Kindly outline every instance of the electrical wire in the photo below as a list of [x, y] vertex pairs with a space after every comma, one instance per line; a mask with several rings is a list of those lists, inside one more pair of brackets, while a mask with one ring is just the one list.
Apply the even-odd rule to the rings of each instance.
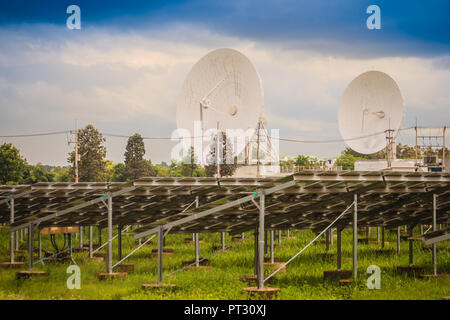
[[[331, 143], [338, 143], [363, 139], [387, 133], [385, 131], [381, 131], [372, 134], [345, 139], [316, 140], [308, 140], [292, 138], [288, 138], [272, 137], [273, 140], [277, 140], [285, 142], [303, 143], [308, 144]], [[74, 133], [75, 132], [72, 130], [61, 131], [29, 134], [13, 135], [0, 135], [0, 138], [21, 138], [32, 137], [45, 136]], [[177, 138], [167, 137], [161, 137], [163, 136], [155, 137], [143, 136], [142, 139], [147, 140], [165, 140], [182, 139], [182, 137]], [[125, 135], [109, 133], [102, 133], [103, 136], [121, 138], [130, 138], [130, 135]], [[396, 131], [399, 132], [407, 130], [411, 130], [416, 128], [421, 129], [430, 129], [427, 127], [414, 127], [401, 128]], [[190, 137], [193, 139], [211, 137], [210, 135], [198, 136]]]

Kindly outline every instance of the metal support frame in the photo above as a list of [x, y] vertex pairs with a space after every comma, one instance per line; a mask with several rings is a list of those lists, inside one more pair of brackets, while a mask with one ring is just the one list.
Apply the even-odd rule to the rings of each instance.
[[342, 228], [338, 227], [337, 230], [337, 241], [336, 245], [337, 249], [337, 270], [341, 270], [342, 264], [342, 249], [341, 245], [342, 237]]
[[413, 230], [414, 226], [412, 225], [410, 225], [409, 228], [409, 238], [410, 236], [409, 243], [409, 265], [412, 266], [413, 264], [413, 248], [414, 240], [412, 239], [413, 235]]
[[329, 238], [330, 240], [330, 230], [329, 228], [325, 234], [326, 250], [327, 254], [328, 253], [330, 245], [329, 241], [330, 242]]
[[[437, 231], [437, 225], [436, 227], [437, 217], [437, 195], [435, 194], [433, 194], [433, 204], [432, 221], [432, 225], [433, 231]], [[432, 246], [432, 256], [433, 270], [433, 274], [436, 275], [437, 275], [437, 252], [436, 243], [433, 243]]]
[[69, 254], [72, 259], [72, 235], [70, 232], [68, 235], [68, 239], [69, 253]]
[[333, 235], [334, 231], [333, 228], [330, 228], [330, 245], [333, 246], [334, 240]]
[[401, 251], [401, 228], [399, 225], [397, 228], [397, 255], [400, 255]]
[[[198, 267], [199, 267], [199, 263], [200, 259], [199, 254], [199, 233], [195, 233], [194, 235], [195, 249], [195, 266]], [[196, 196], [195, 201], [195, 207], [198, 208], [199, 206], [199, 198], [200, 197]]]
[[109, 191], [107, 195], [108, 205], [108, 240], [107, 269], [107, 273], [112, 273], [112, 262], [113, 250], [112, 246], [113, 220], [112, 222], [113, 216], [113, 207], [112, 196], [110, 192]]
[[257, 276], [258, 272], [258, 266], [259, 262], [258, 253], [258, 228], [256, 228], [254, 232], [254, 275]]
[[80, 226], [79, 229], [79, 237], [80, 237], [79, 241], [79, 245], [82, 250], [83, 246], [83, 226]]
[[278, 230], [278, 246], [281, 247], [282, 239], [282, 230]]
[[377, 226], [377, 243], [380, 243], [380, 228], [381, 227]]
[[258, 289], [264, 288], [264, 262], [265, 230], [264, 222], [265, 216], [265, 194], [263, 190], [259, 190], [258, 195], [260, 196], [259, 207], [259, 218], [258, 241], [258, 267], [257, 280], [258, 286], [257, 284]]
[[385, 245], [385, 228], [383, 225], [381, 228], [381, 248], [384, 249]]
[[38, 232], [38, 258], [39, 260], [42, 259], [42, 238], [41, 229], [39, 229]]
[[272, 228], [272, 230], [270, 230], [270, 257], [271, 263], [274, 263], [274, 246], [275, 236], [275, 232]]
[[[170, 228], [178, 226], [184, 224], [220, 211], [235, 207], [245, 203], [251, 201], [259, 196], [259, 194], [252, 193], [252, 194], [230, 202], [196, 213], [192, 213], [187, 217], [165, 224], [165, 228]], [[285, 189], [293, 186], [297, 183], [293, 180], [287, 182], [264, 190], [265, 196]], [[134, 239], [138, 239], [158, 232], [158, 227], [138, 233], [134, 235]]]
[[[14, 231], [10, 231], [10, 263], [13, 264], [14, 262]], [[15, 215], [14, 208], [14, 197], [10, 197], [10, 203], [9, 201], [10, 209], [10, 224], [11, 226], [14, 222], [14, 213]]]
[[353, 277], [356, 281], [357, 277], [357, 229], [358, 199], [358, 195], [354, 193], [354, 205], [353, 226]]
[[19, 231], [18, 230], [14, 231], [15, 233], [15, 249], [18, 250], [19, 250]]
[[122, 258], [122, 232], [123, 226], [121, 225], [119, 225], [117, 226], [118, 230], [118, 259], [121, 260]]
[[163, 267], [162, 263], [164, 262], [162, 261], [163, 255], [164, 235], [164, 228], [163, 226], [159, 226], [158, 239], [158, 252], [157, 271], [157, 282], [159, 285], [162, 281], [163, 277], [162, 278]]
[[226, 248], [225, 232], [221, 232], [221, 244], [222, 250], [225, 250]]
[[33, 228], [33, 224], [30, 223], [28, 229], [28, 245], [29, 263], [29, 271], [32, 271], [33, 267]]
[[92, 258], [93, 258], [93, 227], [91, 226], [89, 226], [89, 257]]

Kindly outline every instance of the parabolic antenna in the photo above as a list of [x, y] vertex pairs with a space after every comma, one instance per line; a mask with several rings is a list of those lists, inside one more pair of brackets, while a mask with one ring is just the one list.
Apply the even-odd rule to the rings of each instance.
[[236, 50], [224, 48], [212, 51], [199, 60], [191, 69], [185, 80], [178, 100], [176, 116], [178, 129], [187, 129], [194, 137], [194, 121], [201, 121], [202, 130], [216, 129], [218, 121], [220, 132], [229, 129], [243, 129], [256, 128], [259, 116], [262, 112], [264, 103], [262, 86], [260, 78], [256, 70], [248, 58]]
[[395, 138], [401, 125], [405, 110], [400, 90], [395, 81], [385, 73], [377, 71], [370, 71], [362, 74], [355, 78], [347, 87], [343, 95], [339, 108], [338, 117], [340, 133], [348, 146], [355, 151], [364, 154], [369, 154], [377, 152], [386, 147], [387, 143], [386, 137], [390, 130], [390, 136]]

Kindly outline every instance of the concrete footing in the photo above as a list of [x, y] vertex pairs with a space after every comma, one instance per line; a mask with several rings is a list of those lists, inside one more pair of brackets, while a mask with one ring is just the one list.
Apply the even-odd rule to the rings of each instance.
[[350, 279], [352, 276], [352, 270], [329, 270], [324, 272], [323, 274], [324, 280], [328, 280], [330, 281], [335, 280], [339, 280]]
[[102, 281], [106, 280], [123, 279], [127, 276], [127, 273], [125, 272], [113, 272], [111, 273], [101, 273], [97, 274], [97, 276], [98, 280]]
[[[162, 254], [164, 256], [171, 256], [173, 254], [174, 250], [173, 248], [164, 248]], [[159, 256], [158, 255], [158, 249], [153, 249], [150, 255], [151, 258]]]
[[424, 266], [397, 266], [397, 273], [402, 274], [406, 274], [410, 276], [419, 276], [423, 274], [424, 274], [425, 268]]
[[0, 264], [0, 268], [8, 269], [23, 268], [25, 264], [23, 263], [25, 262], [1, 262]]
[[[208, 266], [210, 265], [210, 261], [207, 259], [200, 258], [199, 265], [202, 266]], [[190, 260], [186, 261], [183, 261], [182, 264], [183, 268], [185, 266], [188, 266], [195, 263], [195, 260]]]
[[117, 269], [119, 272], [132, 273], [134, 272], [134, 264], [120, 264], [114, 269]]
[[[248, 283], [248, 285], [252, 285], [252, 284], [256, 285], [257, 281], [257, 276], [255, 275], [252, 275], [248, 276], [240, 276], [239, 279], [240, 281]], [[274, 278], [272, 277], [273, 278], [269, 278], [265, 283], [269, 284], [270, 283], [271, 283]]]
[[248, 287], [243, 289], [243, 291], [247, 293], [252, 297], [257, 297], [268, 300], [276, 297], [280, 291], [280, 288], [276, 288], [266, 287], [260, 289], [256, 287]]

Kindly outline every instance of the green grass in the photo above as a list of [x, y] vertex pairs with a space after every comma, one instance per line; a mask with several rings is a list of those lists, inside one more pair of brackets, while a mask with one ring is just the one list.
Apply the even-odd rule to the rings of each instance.
[[[81, 290], [68, 290], [66, 284], [68, 276], [65, 269], [71, 264], [65, 263], [37, 264], [34, 269], [49, 272], [47, 277], [19, 281], [15, 279], [15, 270], [0, 270], [0, 299], [185, 299], [189, 300], [206, 299], [248, 299], [241, 289], [248, 285], [238, 280], [239, 276], [253, 274], [253, 236], [226, 252], [222, 252], [210, 258], [212, 270], [196, 270], [182, 271], [164, 279], [164, 282], [177, 284], [178, 290], [173, 293], [144, 292], [141, 288], [142, 283], [156, 283], [156, 258], [148, 258], [149, 252], [156, 247], [156, 238], [153, 239], [153, 245], [146, 246], [137, 252], [124, 263], [135, 264], [135, 272], [128, 275], [127, 279], [102, 282], [97, 280], [96, 274], [105, 271], [105, 263], [89, 261], [87, 253], [74, 253], [74, 258], [81, 269]], [[277, 299], [438, 299], [450, 295], [450, 279], [419, 279], [399, 275], [394, 272], [396, 265], [408, 265], [408, 242], [402, 242], [402, 256], [378, 256], [373, 253], [380, 245], [358, 245], [358, 282], [348, 287], [340, 287], [337, 283], [323, 282], [323, 271], [336, 269], [335, 260], [326, 261], [316, 258], [315, 254], [325, 252], [325, 244], [312, 245], [287, 267], [287, 272], [278, 274], [270, 286], [282, 288]], [[194, 245], [184, 243], [184, 239], [192, 235], [169, 235], [166, 240], [166, 247], [175, 248], [173, 256], [164, 258], [164, 275], [180, 268], [182, 261], [194, 259]], [[315, 236], [311, 231], [291, 232], [291, 239], [283, 238], [281, 247], [275, 246], [275, 256], [285, 262]], [[367, 267], [374, 264], [381, 268], [381, 290], [370, 290], [366, 287]], [[351, 230], [345, 230], [343, 234], [343, 269], [351, 269], [352, 265], [351, 257], [352, 253], [352, 239]], [[424, 265], [431, 273], [431, 252], [422, 250], [422, 244], [415, 241], [414, 254], [415, 265]], [[203, 242], [200, 246], [201, 257], [205, 257], [211, 253], [211, 246], [220, 244], [220, 234], [200, 234]], [[0, 230], [0, 261], [8, 261], [8, 251], [9, 229], [3, 226]], [[450, 269], [450, 258], [448, 253], [438, 252], [438, 269], [440, 273], [448, 273]], [[131, 251], [135, 246], [131, 235], [125, 235], [123, 239], [124, 255]], [[395, 234], [386, 231], [386, 241], [390, 242], [385, 248], [395, 248], [396, 244]], [[52, 249], [47, 235], [43, 237], [43, 248], [47, 250]], [[450, 247], [448, 243], [440, 243], [440, 247]], [[336, 252], [336, 245], [330, 247], [330, 252]], [[231, 237], [227, 235], [227, 244], [231, 244]], [[26, 250], [26, 240], [20, 246]], [[74, 239], [74, 247], [78, 246], [78, 241]], [[117, 242], [113, 244], [116, 252]], [[116, 254], [113, 261], [117, 261]]]

